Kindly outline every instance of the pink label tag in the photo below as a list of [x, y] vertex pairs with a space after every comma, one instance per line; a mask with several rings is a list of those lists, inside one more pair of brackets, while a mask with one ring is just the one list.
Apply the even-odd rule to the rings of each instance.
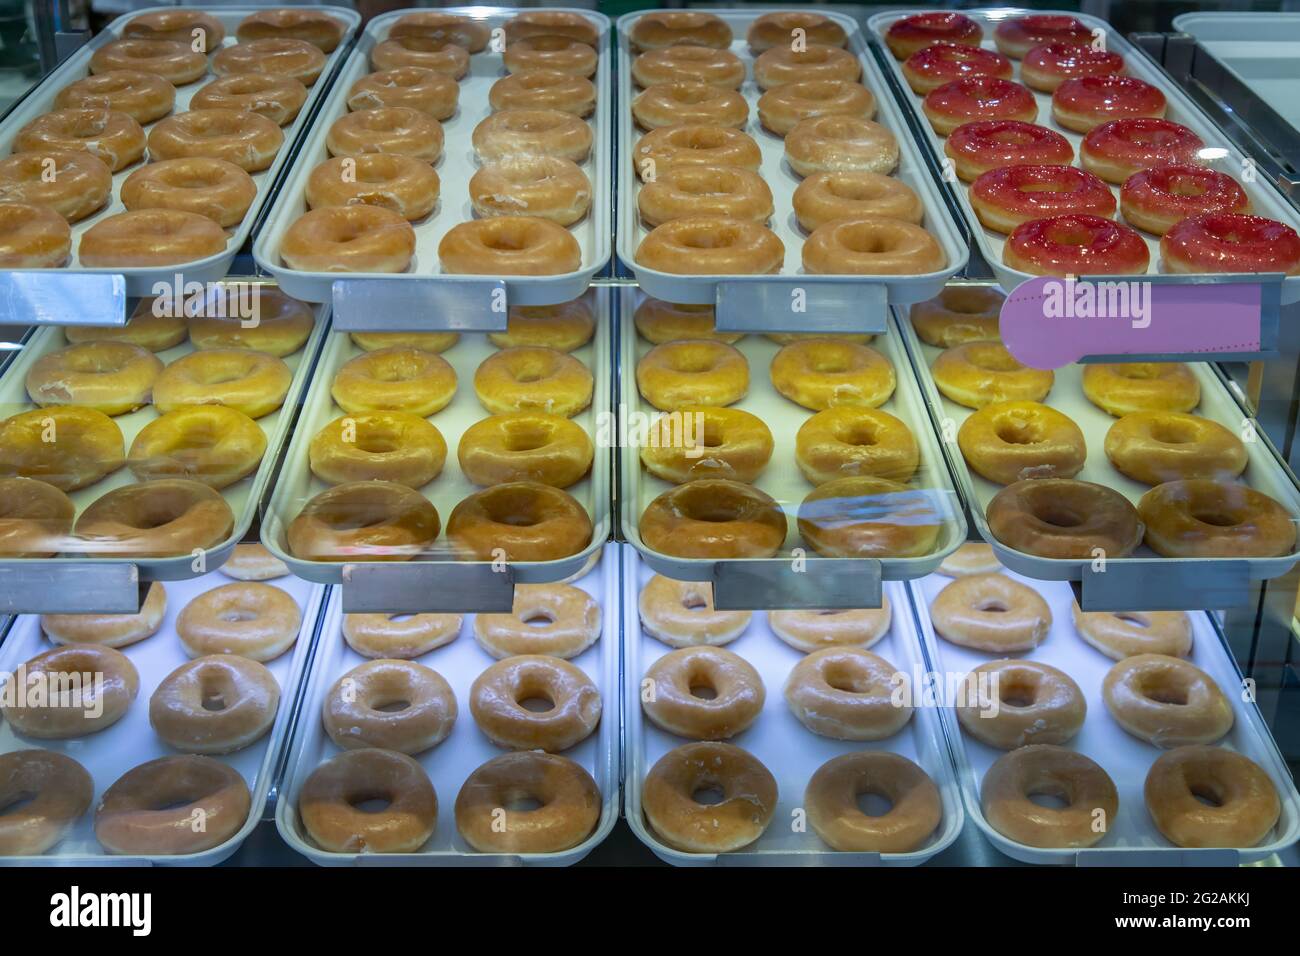
[[1162, 283], [1139, 280], [1078, 281], [1072, 278], [1036, 277], [1017, 286], [1006, 299], [1000, 313], [1000, 334], [1005, 345], [1016, 359], [1033, 368], [1056, 369], [1088, 356], [1133, 355], [1174, 355], [1253, 352], [1261, 349], [1261, 285], [1249, 283], [1205, 284]]

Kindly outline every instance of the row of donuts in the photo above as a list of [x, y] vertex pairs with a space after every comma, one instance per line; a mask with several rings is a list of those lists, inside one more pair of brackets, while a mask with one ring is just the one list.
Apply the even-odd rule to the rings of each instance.
[[[444, 153], [444, 122], [456, 115], [460, 81], [470, 70], [471, 55], [487, 50], [491, 32], [485, 24], [463, 16], [423, 10], [401, 16], [370, 53], [372, 72], [355, 81], [346, 98], [349, 112], [332, 123], [325, 142], [331, 158], [313, 168], [303, 196], [308, 210], [288, 227], [280, 242], [279, 256], [290, 268], [313, 272], [404, 272], [416, 253], [417, 228], [436, 212], [441, 185], [435, 167]], [[590, 154], [594, 134], [585, 119], [595, 111], [599, 34], [594, 22], [579, 14], [561, 11], [523, 11], [505, 22], [502, 61], [506, 74], [492, 84], [487, 98], [493, 114], [476, 125], [470, 138], [480, 166], [468, 184], [476, 219], [453, 226], [438, 243], [438, 260], [444, 274], [549, 275], [578, 270], [582, 255], [577, 239], [566, 229], [586, 217], [593, 193], [590, 181], [580, 166]]]
[[[68, 263], [72, 250], [71, 224], [93, 215], [113, 201], [114, 175], [148, 158], [118, 184], [117, 198], [126, 209], [96, 222], [81, 236], [75, 256], [82, 266], [116, 268], [153, 267], [197, 260], [225, 251], [228, 233], [243, 221], [259, 190], [251, 174], [268, 169], [285, 142], [281, 128], [294, 120], [344, 31], [343, 23], [323, 12], [275, 8], [250, 14], [236, 28], [238, 43], [224, 46], [225, 28], [214, 16], [197, 11], [156, 11], [129, 18], [118, 38], [99, 47], [89, 59], [89, 75], [59, 90], [54, 109], [26, 123], [12, 139], [12, 155], [0, 162], [0, 262], [7, 268], [53, 268]], [[219, 77], [190, 96], [187, 111], [172, 115], [179, 86], [195, 83], [211, 71]]]

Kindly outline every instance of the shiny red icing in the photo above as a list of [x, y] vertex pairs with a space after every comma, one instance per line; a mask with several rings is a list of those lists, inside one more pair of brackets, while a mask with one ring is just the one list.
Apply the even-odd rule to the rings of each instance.
[[1034, 47], [1023, 58], [1023, 69], [1033, 69], [1068, 79], [1086, 76], [1112, 75], [1121, 73], [1125, 64], [1122, 56], [1112, 52], [1093, 49], [1089, 46], [1066, 43], [1050, 43]]
[[1173, 226], [1160, 242], [1164, 259], [1178, 258], [1182, 271], [1247, 273], [1256, 272], [1278, 272], [1292, 274], [1300, 272], [1300, 236], [1289, 226], [1268, 218], [1233, 213], [1213, 212], [1190, 217]]
[[1073, 158], [1073, 151], [1068, 141], [1059, 133], [1035, 124], [1011, 120], [987, 120], [964, 124], [953, 131], [948, 140], [948, 147], [954, 152], [968, 156], [984, 165], [997, 167], [1009, 165], [1069, 164]]
[[1023, 259], [1033, 264], [1041, 274], [1058, 275], [1091, 275], [1132, 274], [1145, 272], [1149, 259], [1146, 243], [1136, 231], [1113, 220], [1092, 215], [1071, 214], [1026, 222], [1017, 227], [1008, 238], [1007, 246]]
[[1072, 213], [1081, 213], [1104, 217], [1111, 217], [1116, 209], [1116, 202], [1110, 189], [1100, 178], [1084, 170], [1069, 165], [1018, 165], [991, 170], [978, 177], [970, 187], [971, 195], [1008, 212], [1036, 219], [1054, 217]]
[[1053, 108], [1086, 115], [1099, 120], [1106, 120], [1138, 116], [1154, 116], [1164, 113], [1167, 99], [1159, 89], [1135, 77], [1110, 75], [1106, 76], [1084, 76], [1068, 80], [1061, 84], [1053, 94]]
[[1070, 43], [1078, 45], [1091, 45], [1093, 38], [1092, 30], [1071, 15], [1036, 14], [1014, 18], [1000, 23], [995, 30], [995, 35], [1010, 44], [1036, 46], [1052, 43]]
[[1000, 53], [975, 47], [949, 43], [939, 43], [924, 48], [913, 54], [906, 62], [907, 68], [924, 77], [934, 80], [949, 80], [972, 76], [993, 76], [1009, 80], [1013, 72], [1011, 61]]
[[925, 98], [925, 104], [928, 109], [948, 116], [975, 119], [1001, 119], [1037, 114], [1037, 105], [1033, 94], [1025, 87], [1009, 80], [990, 76], [972, 76], [950, 82], [930, 92]]
[[929, 43], [950, 42], [973, 44], [978, 45], [982, 38], [982, 30], [978, 23], [962, 14], [950, 12], [931, 12], [909, 16], [895, 22], [888, 30], [888, 36], [899, 41], [918, 40]]
[[1205, 143], [1188, 128], [1168, 120], [1153, 118], [1127, 118], [1109, 121], [1098, 126], [1085, 136], [1080, 149], [1096, 157], [1121, 162], [1138, 170], [1173, 163], [1195, 163]]
[[1209, 212], [1241, 212], [1248, 208], [1249, 200], [1241, 185], [1227, 174], [1197, 164], [1169, 164], [1139, 171], [1127, 179], [1121, 189], [1121, 199], [1125, 208], [1133, 207], [1184, 218]]

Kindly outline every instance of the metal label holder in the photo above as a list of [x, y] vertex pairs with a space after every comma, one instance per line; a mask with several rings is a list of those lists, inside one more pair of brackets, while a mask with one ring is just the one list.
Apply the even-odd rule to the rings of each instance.
[[27, 326], [54, 324], [103, 327], [122, 326], [126, 323], [128, 298], [125, 275], [110, 273], [61, 272], [46, 270], [0, 272], [0, 324]]
[[716, 286], [715, 322], [718, 330], [739, 332], [882, 333], [886, 331], [889, 312], [887, 287], [884, 283], [807, 281], [810, 277], [767, 277], [760, 281], [719, 281]]
[[835, 609], [880, 608], [882, 601], [882, 566], [879, 560], [809, 557], [796, 560], [781, 558], [722, 560], [713, 564], [711, 577], [715, 608], [719, 610], [756, 610], [768, 608], [807, 609]]
[[1247, 606], [1255, 600], [1247, 561], [1237, 560], [1196, 559], [1183, 561], [1163, 559], [1110, 564], [1105, 571], [1094, 570], [1091, 564], [1084, 564], [1080, 581], [1073, 582], [1080, 607], [1085, 611], [1168, 610], [1185, 610], [1191, 607], [1220, 610]]
[[0, 562], [0, 613], [138, 613], [150, 583], [141, 580], [138, 567], [131, 562]]
[[345, 564], [342, 570], [342, 608], [345, 613], [377, 613], [400, 614], [431, 613], [509, 613], [513, 610], [515, 579], [514, 570], [508, 565], [498, 570], [492, 564], [443, 562], [385, 563]]
[[1157, 867], [1236, 867], [1240, 864], [1239, 852], [1234, 849], [1202, 848], [1177, 850], [1136, 848], [1118, 853], [1108, 849], [1080, 849], [1075, 856], [1075, 866], [1086, 868]]
[[332, 283], [333, 327], [339, 331], [426, 332], [432, 330], [479, 332], [504, 331], [507, 327], [508, 312], [507, 287], [505, 280], [440, 275], [435, 277], [410, 278], [395, 282], [390, 278], [339, 278]]

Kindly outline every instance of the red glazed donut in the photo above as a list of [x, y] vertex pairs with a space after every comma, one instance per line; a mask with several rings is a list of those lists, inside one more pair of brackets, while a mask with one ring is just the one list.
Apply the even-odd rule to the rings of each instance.
[[1116, 202], [1109, 187], [1095, 175], [1072, 166], [1045, 165], [1041, 166], [1012, 166], [990, 171], [980, 176], [970, 187], [969, 199], [981, 222], [989, 228], [1002, 233], [1010, 233], [1019, 225], [1030, 220], [1078, 213], [1110, 218], [1116, 211]]
[[1159, 89], [1135, 77], [1110, 75], [1106, 76], [1085, 76], [1067, 80], [1059, 85], [1052, 96], [1052, 113], [1054, 121], [1064, 128], [1084, 133], [1105, 122], [1116, 119], [1136, 117], [1163, 118], [1167, 105], [1165, 96]]
[[1172, 273], [1193, 273], [1216, 272], [1243, 273], [1277, 272], [1293, 275], [1300, 274], [1300, 236], [1290, 227], [1277, 221], [1257, 216], [1215, 212], [1187, 218], [1173, 226], [1161, 240], [1161, 254], [1164, 271]]
[[924, 94], [956, 79], [973, 76], [993, 76], [1009, 80], [1013, 72], [1011, 62], [999, 53], [961, 44], [939, 43], [922, 49], [907, 59], [902, 67], [903, 75], [914, 92]]
[[1010, 120], [989, 120], [964, 124], [953, 131], [945, 145], [945, 153], [954, 162], [957, 175], [968, 183], [989, 170], [1012, 165], [1069, 165], [1073, 159], [1073, 150], [1068, 141], [1059, 133], [1035, 124]]
[[1120, 204], [1124, 219], [1136, 227], [1157, 235], [1163, 235], [1177, 223], [1188, 217], [1213, 212], [1247, 213], [1250, 209], [1249, 199], [1238, 182], [1226, 174], [1196, 164], [1170, 164], [1140, 171], [1129, 177], [1121, 188]]
[[923, 109], [936, 133], [944, 137], [961, 125], [978, 120], [1013, 120], [1031, 124], [1038, 116], [1038, 106], [1032, 93], [1022, 85], [999, 77], [981, 75], [968, 77], [947, 83], [928, 93], [923, 102]]
[[1086, 46], [1067, 43], [1050, 43], [1035, 47], [1026, 53], [1021, 66], [1021, 80], [1030, 87], [1045, 92], [1053, 92], [1065, 81], [1086, 76], [1121, 75], [1125, 66], [1123, 57], [1115, 53]]
[[1082, 167], [1112, 183], [1121, 184], [1139, 170], [1176, 163], [1196, 163], [1205, 143], [1188, 128], [1167, 120], [1152, 118], [1129, 118], [1115, 120], [1099, 125], [1086, 135], [1080, 146], [1080, 159]]
[[908, 16], [897, 21], [886, 31], [886, 42], [894, 56], [900, 60], [905, 60], [921, 49], [936, 43], [960, 44], [976, 47], [980, 46], [983, 36], [982, 30], [977, 22], [962, 14], [950, 12], [931, 12]]
[[1072, 214], [1025, 222], [1012, 232], [1004, 248], [1003, 262], [1012, 269], [1037, 275], [1109, 275], [1146, 273], [1149, 261], [1149, 253], [1145, 242], [1135, 230], [1102, 217]]
[[1083, 46], [1091, 46], [1094, 38], [1092, 30], [1072, 16], [1056, 14], [1033, 14], [1010, 19], [999, 24], [994, 31], [994, 39], [999, 51], [1014, 59], [1022, 59], [1031, 49], [1045, 44], [1062, 43]]

